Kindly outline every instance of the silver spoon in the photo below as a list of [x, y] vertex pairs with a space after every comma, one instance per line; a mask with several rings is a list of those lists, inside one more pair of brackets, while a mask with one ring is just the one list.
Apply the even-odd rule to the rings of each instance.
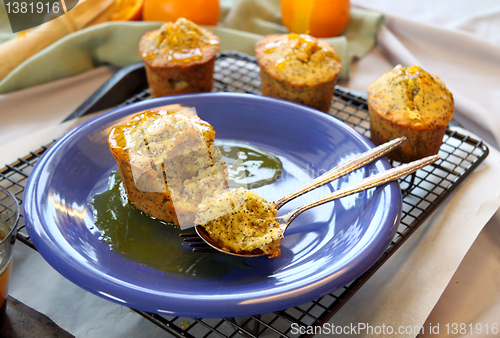
[[[283, 235], [287, 228], [296, 217], [303, 212], [312, 208], [331, 201], [390, 182], [424, 167], [438, 160], [439, 155], [434, 155], [409, 163], [408, 163], [368, 177], [347, 187], [343, 188], [314, 201], [301, 206], [282, 216], [275, 218], [279, 225]], [[235, 256], [244, 257], [256, 257], [265, 254], [256, 250], [246, 253], [235, 253], [227, 251], [219, 247], [217, 243], [213, 241], [205, 230], [201, 225], [196, 225], [195, 229], [199, 236], [211, 247], [221, 252]]]
[[399, 137], [363, 153], [330, 170], [297, 190], [283, 197], [274, 203], [278, 211], [282, 206], [295, 198], [332, 181], [338, 178], [348, 174], [370, 163], [391, 151], [406, 141], [407, 137]]
[[[363, 153], [339, 165], [298, 189], [275, 202], [275, 207], [279, 210], [284, 205], [295, 198], [300, 196], [310, 191], [328, 183], [340, 177], [348, 174], [376, 160], [394, 149], [406, 141], [406, 137], [399, 137]], [[184, 242], [188, 242], [190, 247], [197, 251], [205, 251], [206, 245], [203, 241], [201, 241], [196, 232], [190, 232], [188, 233], [181, 233], [180, 236], [184, 238]]]

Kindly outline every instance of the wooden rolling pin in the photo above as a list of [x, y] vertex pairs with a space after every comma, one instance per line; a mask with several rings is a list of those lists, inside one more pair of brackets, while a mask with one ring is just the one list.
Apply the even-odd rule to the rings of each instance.
[[25, 60], [61, 38], [80, 29], [96, 24], [104, 22], [108, 20], [112, 12], [111, 8], [114, 0], [80, 0], [79, 4], [63, 15], [34, 28], [21, 33], [16, 37], [0, 45], [0, 77], [0, 81]]

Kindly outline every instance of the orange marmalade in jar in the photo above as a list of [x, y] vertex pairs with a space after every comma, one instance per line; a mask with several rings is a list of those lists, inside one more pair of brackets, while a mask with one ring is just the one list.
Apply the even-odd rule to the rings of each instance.
[[13, 256], [13, 252], [17, 231], [17, 225], [19, 218], [19, 205], [16, 198], [4, 187], [0, 186], [0, 200], [2, 203], [0, 207], [0, 324], [2, 321], [6, 312], [9, 281], [11, 273]]

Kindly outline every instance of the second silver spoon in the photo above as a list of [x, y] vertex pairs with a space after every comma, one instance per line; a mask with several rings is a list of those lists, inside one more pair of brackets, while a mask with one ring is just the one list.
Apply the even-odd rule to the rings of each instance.
[[[283, 235], [287, 228], [296, 217], [303, 212], [312, 208], [339, 198], [343, 197], [387, 183], [414, 172], [438, 160], [439, 155], [434, 155], [409, 163], [408, 163], [368, 177], [347, 187], [343, 188], [314, 201], [301, 206], [284, 215], [274, 218], [278, 222]], [[255, 250], [251, 252], [235, 253], [226, 250], [213, 240], [201, 225], [196, 225], [195, 229], [198, 235], [211, 247], [219, 251], [230, 255], [242, 257], [255, 257], [265, 255], [262, 251]]]

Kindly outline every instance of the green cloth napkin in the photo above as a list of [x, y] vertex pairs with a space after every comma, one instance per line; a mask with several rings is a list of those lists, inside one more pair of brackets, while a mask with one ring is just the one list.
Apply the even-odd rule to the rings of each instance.
[[[0, 81], [0, 94], [22, 89], [78, 74], [101, 65], [109, 64], [122, 67], [142, 60], [137, 48], [140, 37], [146, 32], [157, 28], [162, 24], [157, 22], [109, 22], [84, 29], [66, 36], [26, 60]], [[221, 19], [218, 26], [208, 27], [221, 39], [221, 50], [236, 50], [254, 56], [254, 45], [264, 34], [283, 33], [287, 31], [281, 24], [279, 12], [279, 0], [242, 0], [234, 3]], [[360, 58], [374, 46], [376, 34], [383, 21], [383, 17], [380, 13], [352, 8], [350, 22], [343, 36], [325, 39], [335, 47], [344, 67], [339, 75], [340, 79], [348, 79], [350, 64], [355, 58]], [[12, 34], [0, 34], [0, 39], [12, 38]]]

